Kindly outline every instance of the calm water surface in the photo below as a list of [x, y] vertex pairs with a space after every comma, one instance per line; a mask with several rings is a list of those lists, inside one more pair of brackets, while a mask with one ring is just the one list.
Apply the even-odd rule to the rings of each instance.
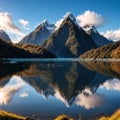
[[82, 117], [82, 120], [93, 120], [102, 115], [109, 115], [119, 108], [120, 108], [120, 61], [79, 61], [75, 59], [61, 60], [34, 60], [12, 60], [9, 62], [0, 63], [0, 109], [26, 116], [31, 117], [36, 117], [42, 120], [52, 120], [57, 116], [61, 114], [66, 114], [73, 117], [76, 120]]

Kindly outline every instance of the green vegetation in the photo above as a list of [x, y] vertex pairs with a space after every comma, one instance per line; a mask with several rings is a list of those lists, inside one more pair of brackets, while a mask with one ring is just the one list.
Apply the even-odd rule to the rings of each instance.
[[99, 58], [97, 59], [101, 58], [99, 59], [107, 58], [120, 59], [120, 41], [107, 45], [103, 46], [96, 49], [91, 49], [93, 50], [88, 51], [80, 56], [80, 58], [85, 58], [83, 59], [90, 58], [94, 59]]

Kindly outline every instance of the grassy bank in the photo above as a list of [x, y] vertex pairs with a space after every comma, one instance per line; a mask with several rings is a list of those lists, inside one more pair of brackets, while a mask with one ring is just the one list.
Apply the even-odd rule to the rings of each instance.
[[[31, 119], [30, 119], [26, 117], [21, 116], [11, 113], [1, 110], [0, 111], [0, 120], [33, 120]], [[99, 120], [120, 120], [120, 109], [118, 110], [114, 113], [114, 114], [109, 117], [104, 116], [98, 119]], [[53, 120], [75, 120], [73, 118], [69, 117], [66, 115], [61, 115], [57, 117]]]
[[74, 119], [69, 117], [66, 115], [61, 115], [57, 117], [53, 120], [74, 120]]
[[27, 120], [27, 118], [22, 116], [21, 116], [11, 113], [1, 110], [0, 111], [0, 120]]
[[98, 120], [120, 120], [120, 109], [118, 110], [110, 117], [103, 117]]

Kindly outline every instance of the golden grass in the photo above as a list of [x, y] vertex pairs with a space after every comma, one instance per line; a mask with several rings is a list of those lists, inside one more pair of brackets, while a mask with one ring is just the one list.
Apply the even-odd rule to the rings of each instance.
[[103, 117], [98, 120], [120, 120], [120, 109], [118, 110], [110, 117]]
[[75, 120], [73, 118], [67, 117], [69, 116], [62, 114], [64, 115], [60, 115], [58, 116], [53, 120]]
[[1, 110], [0, 111], [0, 120], [26, 120], [26, 117], [24, 117], [11, 113]]
[[[25, 117], [11, 113], [1, 110], [0, 111], [0, 120], [30, 120]], [[118, 110], [110, 117], [106, 117], [104, 116], [98, 119], [99, 120], [120, 120], [120, 109]], [[75, 120], [71, 117], [67, 117], [69, 116], [62, 114], [64, 115], [60, 115], [58, 116], [53, 120]]]

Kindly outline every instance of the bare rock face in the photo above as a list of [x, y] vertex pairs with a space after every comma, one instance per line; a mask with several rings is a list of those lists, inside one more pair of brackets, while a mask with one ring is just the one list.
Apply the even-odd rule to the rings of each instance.
[[37, 26], [35, 30], [23, 38], [19, 43], [22, 44], [26, 43], [27, 44], [37, 44], [37, 45], [41, 44], [50, 37], [50, 36], [53, 32], [55, 28], [55, 25], [53, 24], [49, 24], [47, 20], [45, 20], [38, 26]]
[[105, 45], [110, 44], [113, 42], [109, 40], [108, 39], [101, 35], [100, 34], [94, 26], [91, 25], [87, 25], [82, 28], [86, 31], [86, 32], [89, 36], [90, 35], [98, 47]]
[[58, 57], [70, 58], [77, 57], [78, 57], [85, 52], [93, 48], [95, 48], [97, 47], [95, 43], [89, 35], [78, 25], [75, 18], [73, 18], [73, 15], [69, 13], [64, 19], [62, 23], [58, 29], [51, 35], [49, 39], [44, 42], [43, 47], [49, 51], [54, 54]]

